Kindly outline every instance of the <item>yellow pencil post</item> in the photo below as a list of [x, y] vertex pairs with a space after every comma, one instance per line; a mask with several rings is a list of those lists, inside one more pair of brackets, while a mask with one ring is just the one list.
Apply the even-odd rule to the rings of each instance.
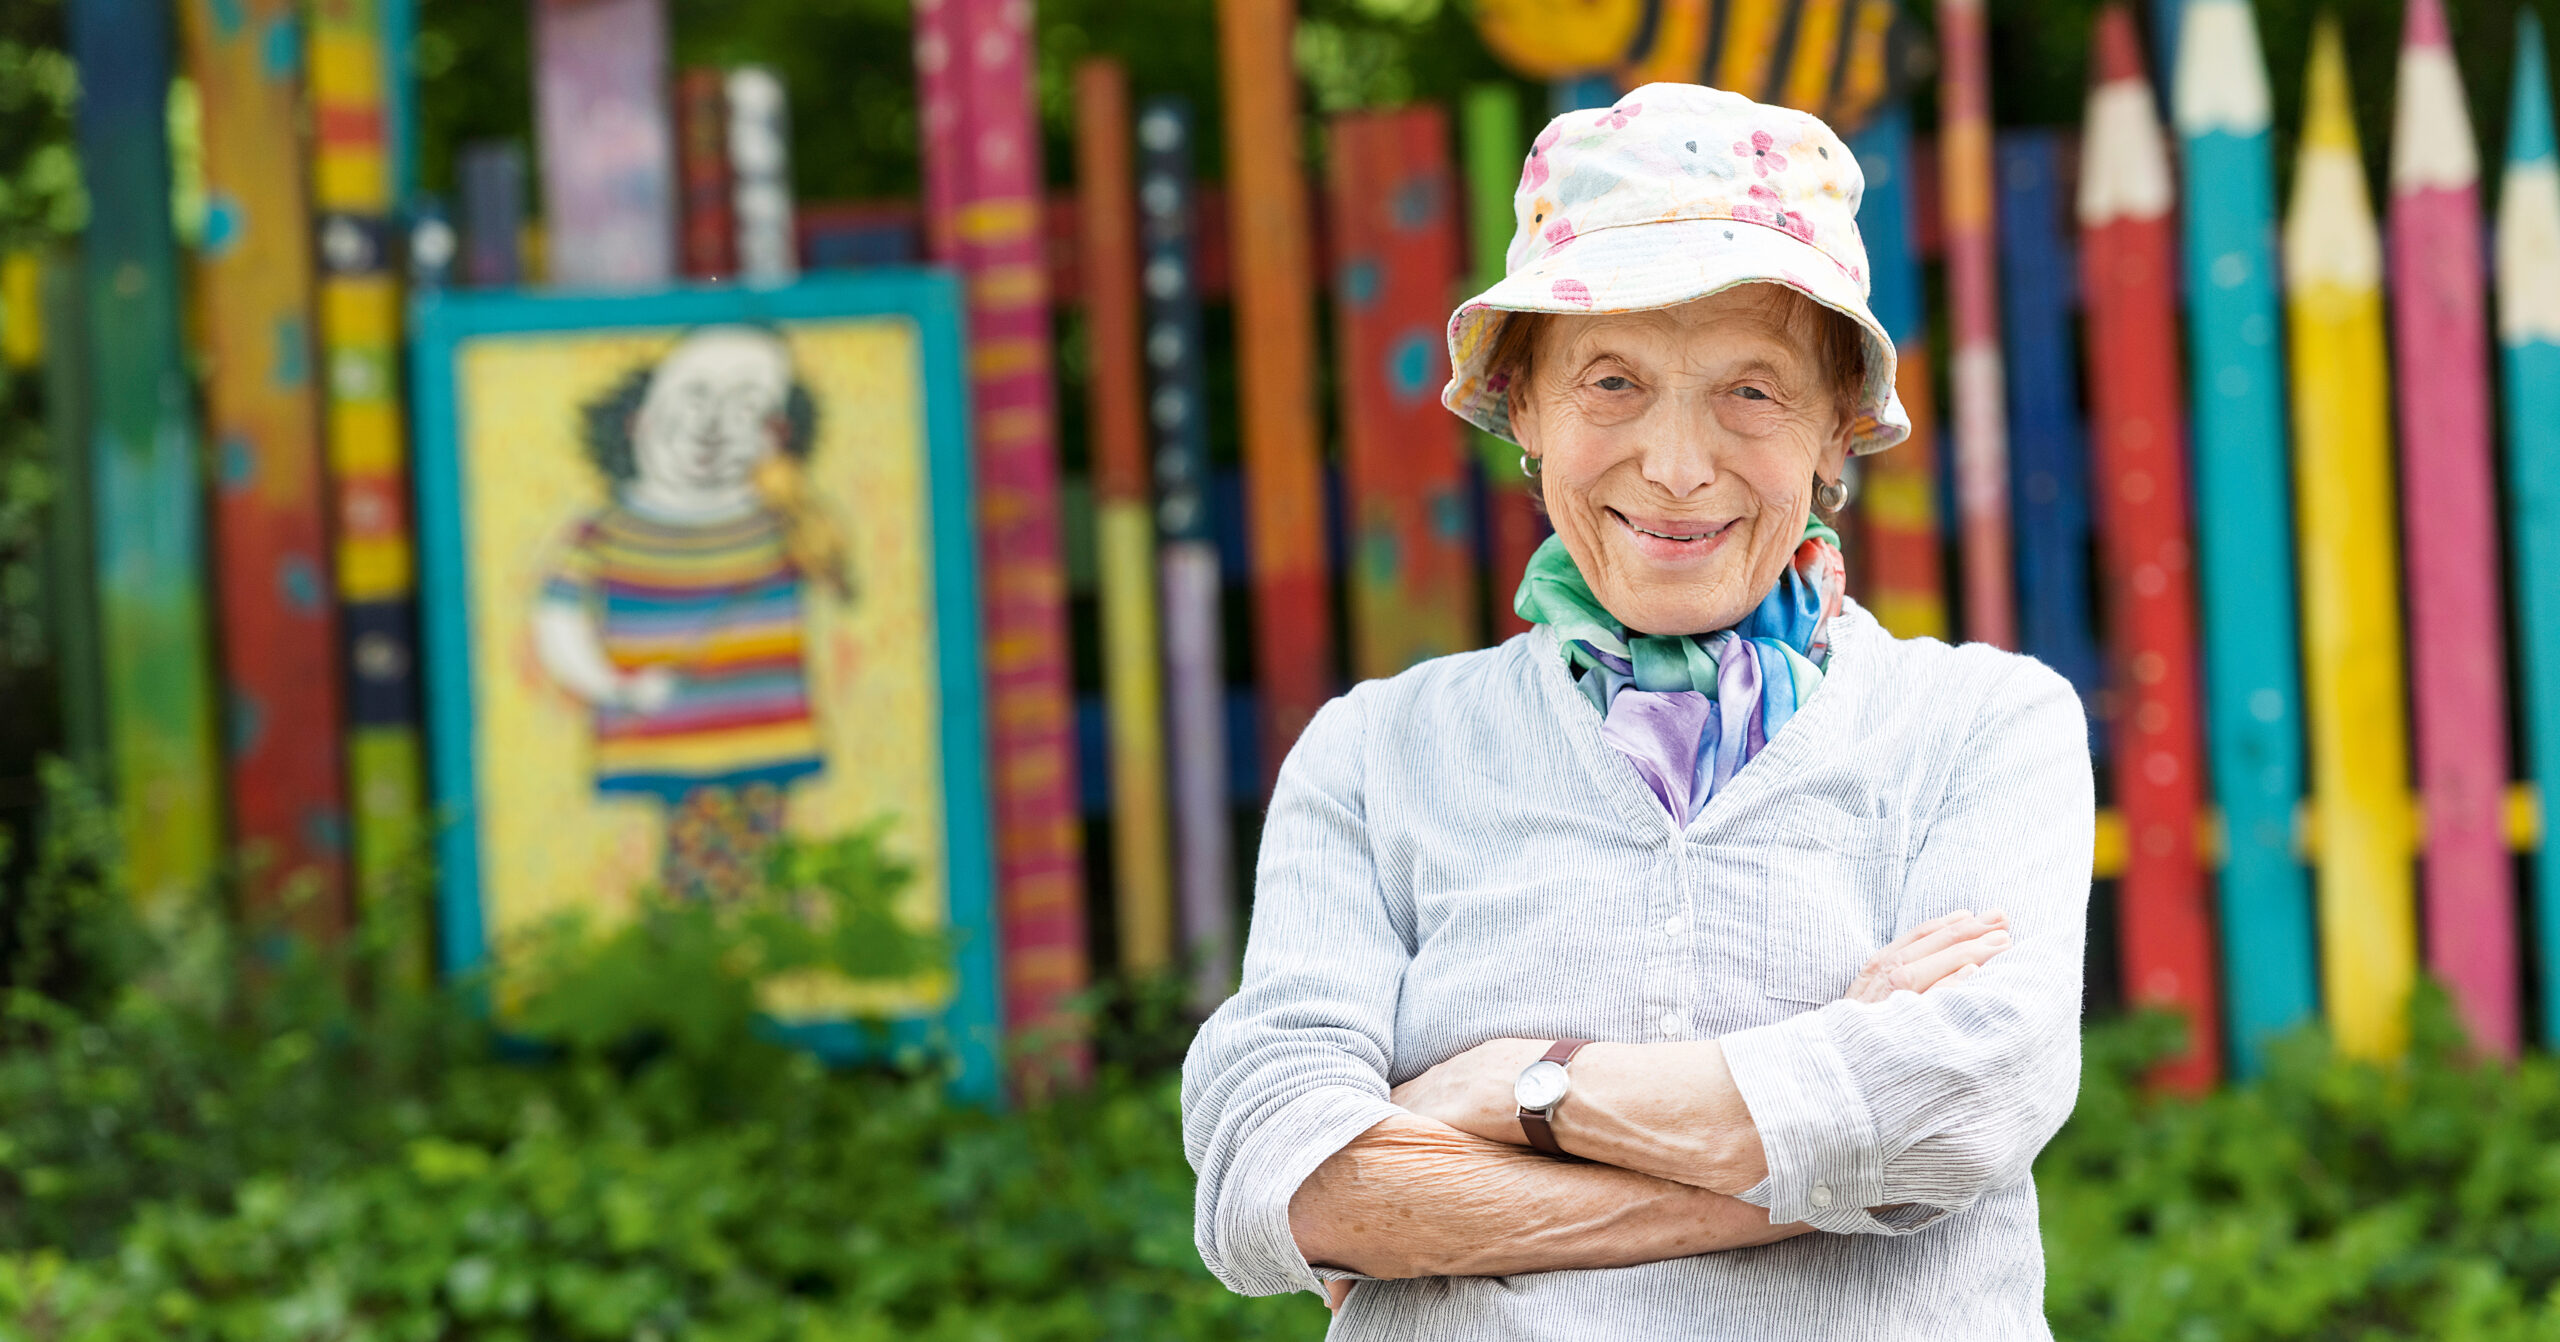
[[2408, 788], [2388, 364], [2385, 344], [2380, 245], [2351, 114], [2342, 38], [2334, 18], [2323, 18], [2314, 33], [2301, 150], [2284, 234], [2311, 776], [2319, 836], [2316, 854], [2323, 985], [2329, 1023], [2341, 1051], [2369, 1059], [2396, 1056], [2406, 1044], [2405, 1010], [2416, 972], [2413, 823]]

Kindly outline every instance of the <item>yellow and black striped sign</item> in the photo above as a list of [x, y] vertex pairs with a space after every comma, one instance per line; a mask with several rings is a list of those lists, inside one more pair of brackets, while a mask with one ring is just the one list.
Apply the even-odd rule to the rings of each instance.
[[1662, 81], [1701, 83], [1818, 114], [1844, 134], [1855, 130], [1898, 86], [1915, 61], [1922, 40], [1891, 0], [1481, 0], [1476, 19], [1480, 34], [1497, 58], [1518, 74], [1543, 80], [1612, 73], [1623, 88]]

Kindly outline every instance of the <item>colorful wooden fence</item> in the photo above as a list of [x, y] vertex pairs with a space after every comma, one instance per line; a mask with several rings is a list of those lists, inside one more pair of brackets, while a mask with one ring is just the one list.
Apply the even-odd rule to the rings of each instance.
[[271, 59], [277, 45], [291, 42], [297, 16], [291, 0], [193, 1], [180, 10], [187, 64], [199, 92], [207, 232], [197, 273], [207, 359], [206, 420], [217, 465], [212, 525], [228, 731], [227, 770], [230, 834], [244, 866], [245, 895], [271, 911], [289, 906], [304, 929], [326, 935], [346, 925], [346, 822], [342, 755], [335, 727], [342, 713], [334, 587], [329, 574], [327, 503], [315, 346], [311, 215], [300, 172], [301, 102], [293, 68]]
[[1361, 679], [1390, 676], [1418, 662], [1480, 645], [1474, 535], [1463, 425], [1438, 403], [1450, 371], [1444, 329], [1460, 270], [1447, 120], [1436, 106], [1338, 117], [1330, 125], [1326, 199], [1332, 251], [1336, 368], [1341, 410], [1352, 673]]
[[2549, 988], [2551, 967], [2560, 964], [2560, 852], [2553, 845], [2553, 807], [2560, 804], [2560, 153], [2555, 153], [2551, 90], [2542, 27], [2530, 9], [2519, 14], [2506, 160], [2496, 221], [2497, 327], [2503, 356], [2507, 476], [2514, 521], [2516, 608], [2522, 636], [2522, 692], [2527, 762], [2542, 791], [2542, 836], [2534, 894], [2537, 962], [2545, 969], [2538, 1037], [2547, 1048], [2560, 1044], [2560, 993]]
[[2343, 40], [2335, 20], [2323, 20], [2312, 42], [2301, 153], [2283, 236], [2289, 315], [2305, 662], [2324, 994], [2328, 1019], [2342, 1049], [2367, 1057], [2396, 1054], [2405, 1040], [2404, 1009], [2416, 972], [2416, 933], [2411, 874], [2413, 815], [2408, 787], [2388, 365], [2383, 324], [2380, 248], [2352, 117]]
[[1004, 965], [1004, 1017], [1009, 1030], [1049, 1036], [1070, 1028], [1067, 1000], [1087, 982], [1081, 833], [1077, 823], [1075, 747], [1060, 532], [1050, 318], [1040, 224], [1041, 180], [1031, 85], [1029, 9], [1010, 0], [940, 0], [916, 5], [916, 56], [922, 87], [929, 239], [966, 280], [981, 554], [980, 588], [993, 755], [993, 792]]
[[2008, 491], [2008, 447], [2003, 364], [2000, 343], [1987, 23], [1982, 0], [1937, 0], [1941, 56], [1939, 156], [1953, 353], [1951, 383], [1954, 424], [1956, 494], [1962, 562], [1963, 625], [1966, 638], [2005, 647], [2017, 646]]
[[1241, 431], [1247, 488], [1247, 533], [1253, 564], [1255, 650], [1261, 710], [1260, 755], [1266, 787], [1305, 724], [1338, 689], [1329, 602], [1316, 365], [1308, 195], [1296, 136], [1270, 132], [1299, 124], [1294, 66], [1280, 55], [1294, 49], [1295, 0], [1218, 0], [1219, 37], [1234, 279]]
[[1147, 463], [1141, 342], [1140, 283], [1131, 119], [1126, 74], [1116, 62], [1097, 59], [1080, 64], [1075, 73], [1077, 167], [1086, 345], [1091, 364], [1087, 393], [1109, 742], [1114, 905], [1121, 968], [1128, 973], [1160, 973], [1172, 964], [1176, 939], [1168, 839], [1153, 493]]
[[1915, 171], [1907, 112], [1892, 108], [1849, 142], [1867, 180], [1860, 225], [1870, 250], [1871, 309], [1896, 342], [1897, 388], [1913, 427], [1909, 439], [1890, 451], [1860, 460], [1856, 542], [1849, 558], [1861, 598], [1885, 628], [1903, 637], [1946, 637], [1951, 633], [1944, 586], [1937, 480], [1938, 420], [1916, 229]]
[[1174, 96], [1148, 100], [1138, 119], [1149, 423], [1153, 454], [1153, 493], [1158, 534], [1168, 752], [1181, 942], [1198, 1007], [1222, 1001], [1233, 984], [1236, 958], [1230, 763], [1222, 611], [1223, 563], [1213, 524], [1201, 299], [1204, 243], [1193, 171], [1193, 121], [1188, 103]]
[[[1478, 292], [1498, 282], [1505, 273], [1505, 257], [1515, 226], [1513, 199], [1526, 147], [1518, 96], [1508, 85], [1489, 84], [1470, 89], [1460, 114], [1471, 265], [1468, 272], [1471, 289]], [[1482, 547], [1487, 568], [1485, 602], [1491, 636], [1498, 641], [1529, 628], [1511, 607], [1517, 584], [1505, 575], [1521, 573], [1549, 529], [1520, 470], [1520, 453], [1514, 445], [1492, 433], [1474, 432], [1484, 497]]]
[[2063, 673], [2095, 713], [2100, 682], [2100, 657], [2090, 601], [2091, 526], [2087, 437], [2081, 417], [2074, 252], [2066, 222], [2070, 210], [2064, 136], [2056, 130], [2004, 132], [1997, 140], [2004, 351], [2011, 374], [2007, 380], [2017, 577], [2019, 648]]
[[2183, 196], [2182, 224], [2192, 382], [2199, 598], [2202, 610], [2207, 723], [2213, 795], [2221, 810], [2219, 929], [2231, 1056], [2240, 1075], [2255, 1075], [2266, 1038], [2309, 1019], [2316, 1006], [2310, 889], [2296, 852], [2295, 815], [2302, 793], [2301, 702], [2280, 307], [2275, 266], [2275, 182], [2267, 76], [2247, 0], [2190, 0], [2181, 24], [2172, 100], [2187, 180], [2214, 184]]
[[2424, 924], [2429, 968], [2449, 989], [2477, 1041], [2510, 1055], [2519, 1041], [2512, 869], [2504, 835], [2504, 793], [2508, 775], [2503, 582], [2491, 438], [2491, 399], [2477, 154], [2439, 0], [2409, 0], [2401, 52], [2391, 162], [2389, 254], [2400, 453], [2399, 457], [2417, 782], [2424, 818]]
[[[2476, 156], [2438, 0], [2409, 6], [2392, 143], [2389, 293], [2334, 25], [2314, 39], [2277, 303], [2269, 88], [2245, 0], [2193, 0], [2152, 18], [2177, 46], [2170, 98], [2183, 171], [2175, 174], [2129, 13], [2102, 15], [2078, 169], [2076, 263], [2060, 213], [2073, 155], [2053, 133], [1994, 138], [1980, 2], [1943, 0], [1941, 190], [1928, 193], [1899, 107], [1857, 129], [1877, 314], [1897, 340], [1914, 440], [1860, 466], [1855, 590], [1897, 634], [1947, 633], [1944, 561], [1959, 558], [1965, 629], [2104, 680], [2113, 801], [2099, 873], [2117, 880], [2127, 996], [2179, 1007], [2196, 1027], [2173, 1081], [2256, 1068], [2265, 1039], [2314, 1009], [2313, 966], [2341, 1045], [2363, 1056], [2396, 1051], [2420, 943], [2484, 1044], [2513, 1049], [2528, 1007], [2507, 876], [2513, 845], [2548, 841], [2509, 787], [2503, 627], [2518, 631], [2527, 774], [2560, 779], [2560, 193], [2541, 29], [2522, 21], [2492, 265], [2482, 263]], [[1229, 209], [1207, 224], [1184, 106], [1155, 100], [1133, 121], [1124, 79], [1095, 66], [1079, 76], [1081, 223], [1065, 229], [1090, 341], [1121, 968], [1190, 967], [1203, 1004], [1231, 983], [1236, 936], [1228, 760], [1258, 760], [1263, 784], [1345, 669], [1334, 652], [1311, 278], [1333, 285], [1349, 671], [1367, 677], [1498, 636], [1517, 568], [1540, 531], [1512, 463], [1435, 407], [1449, 302], [1499, 273], [1523, 128], [1515, 91], [1479, 90], [1462, 113], [1463, 199], [1445, 113], [1428, 106], [1333, 121], [1321, 228], [1311, 216], [1289, 68], [1290, 0], [1222, 0]], [[68, 439], [81, 444], [64, 535], [93, 520], [103, 731], [141, 886], [165, 895], [213, 875], [221, 804], [212, 723], [230, 725], [229, 807], [242, 848], [272, 853], [265, 889], [335, 876], [340, 771], [361, 877], [386, 873], [415, 849], [406, 454], [394, 399], [392, 11], [379, 0], [325, 0], [307, 33], [313, 251], [301, 247], [289, 129], [299, 114], [269, 59], [288, 16], [277, 0], [183, 6], [207, 123], [206, 404], [223, 480], [206, 576], [180, 349], [155, 14], [126, 0], [75, 0], [85, 171], [96, 208], [80, 296], [54, 323]], [[1048, 1030], [1086, 974], [1049, 342], [1050, 264], [1021, 9], [998, 0], [917, 6], [931, 250], [968, 277], [1009, 1023]], [[698, 75], [667, 108], [662, 0], [545, 1], [536, 10], [546, 158], [593, 140], [585, 162], [544, 178], [559, 283], [657, 283], [675, 258], [675, 146], [686, 149], [688, 222], [747, 213], [746, 187], [782, 189], [779, 89]], [[1669, 0], [1621, 72], [1716, 79], [1838, 109], [1881, 86], [1886, 35], [1869, 0], [1720, 5]], [[1202, 295], [1217, 286], [1206, 227], [1232, 233], [1247, 540], [1221, 561], [1207, 421]], [[522, 154], [487, 146], [461, 156], [464, 280], [521, 281]], [[1917, 234], [1933, 201], [1947, 252], [1957, 518], [1937, 515], [1933, 375]], [[1238, 568], [1252, 583], [1252, 696], [1225, 685], [1221, 588]], [[2541, 979], [2560, 958], [2560, 862], [2535, 866]], [[760, 270], [701, 235], [687, 268], [782, 281], [767, 235]], [[2094, 528], [2106, 624], [2093, 652], [2077, 569]], [[2507, 518], [2492, 480], [2490, 396], [2504, 396]], [[327, 670], [331, 579], [342, 602], [345, 704]], [[271, 703], [353, 742], [342, 762], [327, 730], [269, 735]], [[2503, 379], [2492, 379], [2484, 274], [2494, 276]], [[656, 128], [568, 113], [602, 97]], [[1554, 85], [1577, 102], [1605, 94], [1586, 69]], [[2513, 610], [2498, 558], [2501, 525], [2515, 540]], [[2543, 990], [2541, 1037], [2560, 1035], [2560, 992]], [[1241, 744], [1227, 726], [1238, 698], [1260, 711]], [[740, 149], [742, 107], [773, 144]], [[207, 637], [205, 594], [220, 594], [222, 638]]]
[[2087, 313], [2095, 497], [2107, 559], [2111, 770], [2127, 848], [2117, 899], [2125, 991], [2131, 1001], [2176, 1009], [2188, 1022], [2186, 1048], [2163, 1067], [2164, 1080], [2194, 1090], [2210, 1083], [2220, 1067], [2218, 987], [2213, 965], [2210, 904], [2196, 843], [2203, 785], [2195, 676], [2197, 655], [2188, 518], [2186, 411], [2179, 360], [2170, 158], [2130, 10], [2117, 4], [2100, 13], [2078, 191], [2082, 287]]
[[171, 215], [167, 99], [172, 43], [170, 6], [147, 0], [80, 0], [68, 7], [70, 45], [83, 76], [74, 127], [91, 217], [81, 254], [89, 435], [86, 454], [107, 756], [131, 887], [146, 902], [168, 901], [202, 889], [220, 862], [220, 792], [196, 429], [181, 341], [181, 293]]
[[320, 267], [318, 328], [329, 466], [335, 490], [336, 572], [348, 689], [347, 777], [355, 876], [359, 895], [370, 897], [419, 858], [425, 782], [418, 719], [414, 545], [406, 431], [399, 402], [400, 296], [392, 255], [393, 170], [385, 136], [388, 70], [380, 8], [373, 0], [331, 0], [310, 12], [307, 65], [313, 127], [311, 185]]

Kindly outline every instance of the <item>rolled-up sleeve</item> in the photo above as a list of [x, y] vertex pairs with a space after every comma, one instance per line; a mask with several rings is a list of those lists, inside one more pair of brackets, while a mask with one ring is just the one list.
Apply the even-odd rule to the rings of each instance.
[[1289, 755], [1280, 773], [1262, 838], [1252, 919], [1239, 992], [1217, 1010], [1193, 1040], [1182, 1072], [1186, 1153], [1197, 1174], [1195, 1240], [1206, 1266], [1230, 1288], [1252, 1296], [1321, 1288], [1289, 1230], [1289, 1200], [1314, 1169], [1360, 1133], [1400, 1110], [1387, 1100], [1396, 1002], [1411, 954], [1411, 910], [1392, 908], [1373, 861], [1363, 794], [1360, 690], [1320, 711]]
[[1906, 869], [1897, 922], [1904, 928], [1955, 909], [2006, 909], [2015, 941], [1965, 982], [1870, 1003], [1843, 1001], [1721, 1039], [1729, 1068], [1767, 1152], [1768, 1179], [1742, 1196], [1784, 1221], [1839, 1233], [1909, 1234], [2029, 1175], [2032, 1161], [2069, 1113], [2078, 1095], [2083, 946], [2094, 834], [2094, 794], [2082, 708], [2066, 682], [2039, 664], [2023, 661], [1991, 691], [1951, 761], [1945, 786]]

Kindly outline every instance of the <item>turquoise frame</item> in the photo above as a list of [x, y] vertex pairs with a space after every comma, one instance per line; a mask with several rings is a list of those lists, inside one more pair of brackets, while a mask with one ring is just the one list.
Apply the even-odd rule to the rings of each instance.
[[[421, 293], [410, 308], [425, 687], [432, 794], [437, 808], [438, 966], [448, 976], [468, 973], [487, 959], [475, 793], [471, 630], [458, 435], [457, 355], [464, 343], [480, 337], [747, 322], [782, 324], [892, 316], [913, 321], [921, 339], [941, 710], [948, 920], [956, 944], [955, 995], [945, 1013], [892, 1022], [887, 1048], [943, 1044], [957, 1057], [956, 1092], [988, 1101], [1000, 1094], [1000, 1024], [992, 841], [975, 567], [975, 519], [959, 284], [950, 274], [928, 268], [889, 268], [762, 289], [704, 286], [626, 295], [497, 291]], [[834, 1061], [880, 1055], [884, 1042], [854, 1021], [774, 1028], [778, 1034]]]

